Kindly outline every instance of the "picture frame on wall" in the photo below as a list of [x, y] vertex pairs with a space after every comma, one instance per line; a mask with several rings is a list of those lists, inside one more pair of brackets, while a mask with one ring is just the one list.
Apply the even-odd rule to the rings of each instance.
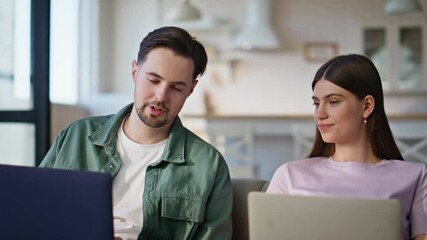
[[304, 45], [304, 57], [306, 61], [311, 62], [321, 63], [327, 61], [332, 58], [338, 55], [338, 45], [334, 42], [306, 42]]

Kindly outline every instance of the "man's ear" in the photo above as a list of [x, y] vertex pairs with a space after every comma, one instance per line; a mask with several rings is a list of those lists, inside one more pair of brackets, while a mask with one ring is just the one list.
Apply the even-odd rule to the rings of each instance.
[[375, 100], [373, 96], [371, 95], [366, 95], [364, 99], [364, 105], [363, 118], [367, 119], [374, 110], [375, 106]]
[[132, 62], [132, 69], [131, 73], [133, 81], [135, 82], [137, 77], [138, 68], [138, 64], [134, 59]]
[[196, 86], [198, 82], [198, 81], [196, 78], [192, 83], [191, 89], [190, 90], [190, 94], [193, 93], [194, 89]]

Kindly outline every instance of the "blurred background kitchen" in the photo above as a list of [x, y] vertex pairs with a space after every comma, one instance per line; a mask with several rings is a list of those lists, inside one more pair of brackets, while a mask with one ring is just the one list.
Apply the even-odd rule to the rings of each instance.
[[150, 31], [163, 25], [175, 25], [185, 28], [205, 45], [209, 55], [208, 69], [184, 107], [180, 115], [186, 126], [220, 149], [226, 157], [233, 177], [255, 177], [269, 180], [277, 167], [287, 161], [303, 158], [311, 145], [314, 130], [311, 82], [315, 72], [325, 61], [339, 54], [356, 53], [368, 55], [378, 67], [383, 81], [386, 109], [400, 149], [407, 160], [427, 162], [427, 14], [427, 0], [185, 0], [0, 0], [0, 163], [33, 166], [38, 165], [60, 130], [76, 119], [89, 116], [114, 113], [133, 99], [133, 85], [131, 77], [131, 61], [136, 59], [140, 41]]

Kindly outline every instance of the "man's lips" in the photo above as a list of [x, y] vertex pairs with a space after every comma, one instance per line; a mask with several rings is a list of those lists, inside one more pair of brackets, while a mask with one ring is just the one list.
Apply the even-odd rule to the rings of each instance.
[[327, 130], [328, 129], [334, 125], [332, 124], [318, 124], [318, 128], [320, 132], [321, 131], [322, 132]]
[[161, 114], [166, 111], [162, 108], [158, 108], [154, 106], [149, 106], [148, 108], [150, 112], [151, 113], [157, 115]]

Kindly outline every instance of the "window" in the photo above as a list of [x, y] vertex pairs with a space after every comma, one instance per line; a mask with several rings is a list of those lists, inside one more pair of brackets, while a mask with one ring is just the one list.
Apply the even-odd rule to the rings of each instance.
[[425, 83], [423, 83], [423, 51], [422, 26], [399, 26], [397, 27], [380, 27], [368, 28], [364, 30], [364, 53], [371, 58], [378, 70], [382, 79], [385, 92], [414, 91], [426, 90]]
[[400, 46], [399, 51], [400, 60], [399, 65], [399, 74], [398, 89], [415, 89], [421, 86], [422, 62], [422, 32], [420, 27], [405, 27], [400, 29], [399, 33], [400, 37], [399, 46]]
[[79, 33], [78, 29], [79, 23], [79, 0], [51, 0], [51, 24], [50, 47], [50, 98], [51, 102], [69, 104], [76, 104], [78, 101], [78, 57]]
[[49, 48], [48, 44], [49, 28], [49, 0], [3, 0], [0, 10], [0, 28], [3, 34], [0, 35], [0, 52], [2, 57], [0, 61], [0, 150], [2, 154], [1, 164], [38, 165], [48, 150], [50, 130], [50, 106], [47, 92], [49, 80], [48, 70], [49, 62]]

